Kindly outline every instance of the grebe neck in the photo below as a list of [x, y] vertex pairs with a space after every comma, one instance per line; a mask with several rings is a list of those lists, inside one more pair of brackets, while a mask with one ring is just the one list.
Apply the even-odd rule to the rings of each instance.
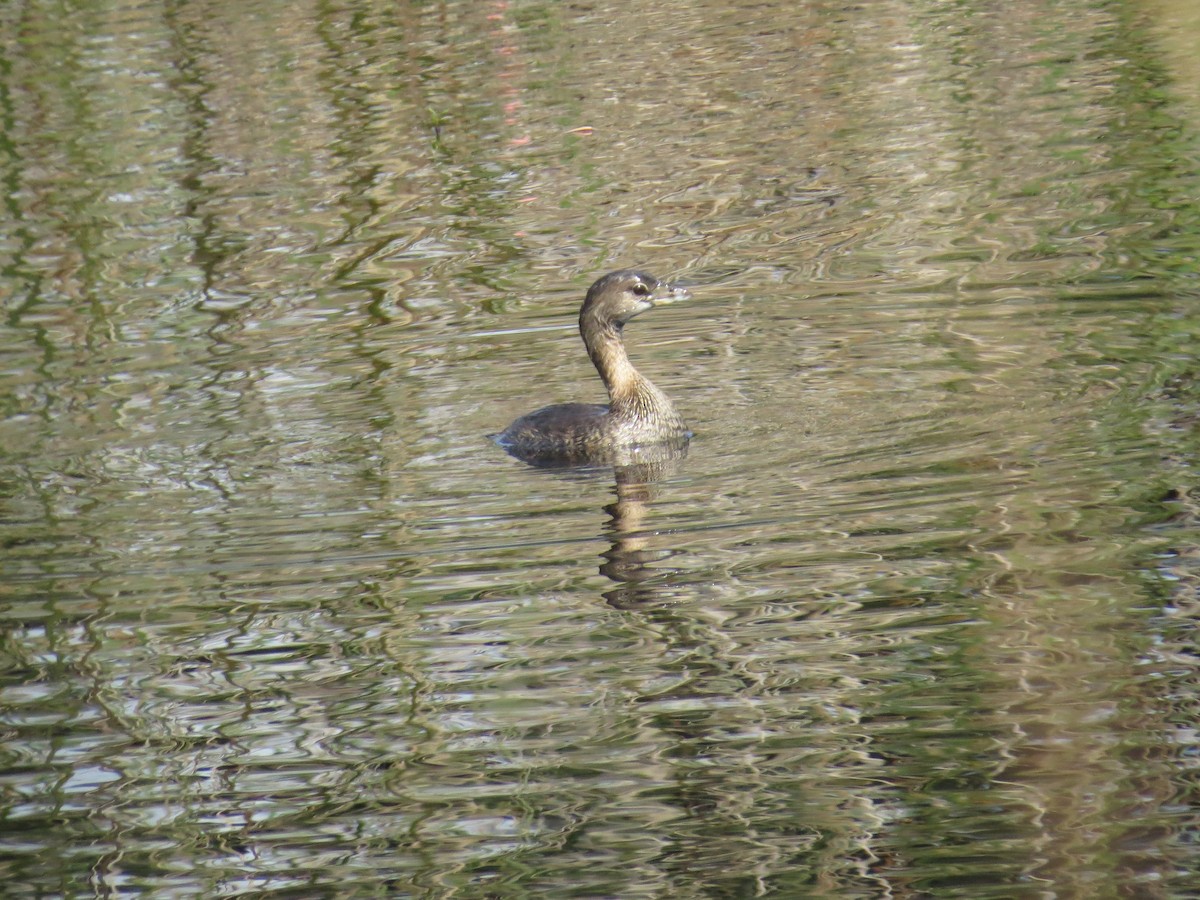
[[648, 420], [659, 418], [670, 420], [678, 419], [678, 415], [671, 401], [647, 378], [639, 373], [629, 359], [624, 343], [620, 323], [581, 322], [581, 330], [589, 355], [609, 394], [611, 412], [615, 417]]

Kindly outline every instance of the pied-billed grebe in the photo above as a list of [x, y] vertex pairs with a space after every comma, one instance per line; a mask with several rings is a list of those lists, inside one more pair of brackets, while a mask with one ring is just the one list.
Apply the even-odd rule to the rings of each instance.
[[685, 299], [689, 294], [641, 271], [621, 270], [607, 274], [595, 282], [588, 291], [579, 315], [579, 327], [585, 346], [608, 391], [610, 405], [570, 403], [549, 406], [519, 418], [494, 439], [514, 456], [533, 461], [602, 462], [636, 453], [642, 448], [681, 447], [691, 435], [670, 399], [632, 366], [622, 340], [622, 327], [634, 317], [658, 304]]

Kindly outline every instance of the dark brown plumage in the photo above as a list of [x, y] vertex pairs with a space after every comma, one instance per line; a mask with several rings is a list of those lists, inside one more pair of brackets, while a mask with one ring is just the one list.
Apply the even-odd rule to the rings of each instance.
[[605, 462], [637, 455], [639, 448], [683, 447], [691, 434], [668, 397], [635, 369], [628, 357], [621, 337], [624, 324], [655, 305], [687, 298], [687, 292], [671, 286], [646, 273], [633, 270], [620, 270], [601, 277], [590, 287], [580, 311], [579, 327], [586, 349], [608, 391], [609, 405], [573, 403], [551, 405], [517, 419], [503, 432], [492, 437], [514, 456], [532, 461]]

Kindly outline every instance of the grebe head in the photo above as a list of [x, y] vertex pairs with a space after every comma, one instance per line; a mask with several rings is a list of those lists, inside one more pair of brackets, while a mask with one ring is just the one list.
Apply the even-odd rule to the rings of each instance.
[[639, 314], [658, 305], [687, 299], [689, 295], [686, 290], [674, 287], [645, 272], [634, 270], [619, 270], [608, 274], [597, 280], [589, 289], [580, 314], [581, 325], [590, 320], [603, 325], [614, 325], [618, 328]]

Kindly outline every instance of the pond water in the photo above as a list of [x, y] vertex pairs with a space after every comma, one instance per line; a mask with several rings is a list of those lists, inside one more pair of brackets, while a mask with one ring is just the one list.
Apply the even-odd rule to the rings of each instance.
[[[0, 401], [0, 798], [3, 882], [10, 897], [1186, 897], [1200, 881], [1196, 790], [1200, 591], [1200, 204], [1200, 24], [1189, 0], [783, 2], [348, 0], [337, 2], [33, 2], [0, 8]], [[696, 433], [686, 458], [656, 469], [535, 469], [508, 456], [485, 436], [545, 402], [604, 399], [574, 327], [579, 300], [594, 277], [630, 265], [688, 285], [693, 300], [644, 314], [626, 330], [634, 362], [673, 398]]]

